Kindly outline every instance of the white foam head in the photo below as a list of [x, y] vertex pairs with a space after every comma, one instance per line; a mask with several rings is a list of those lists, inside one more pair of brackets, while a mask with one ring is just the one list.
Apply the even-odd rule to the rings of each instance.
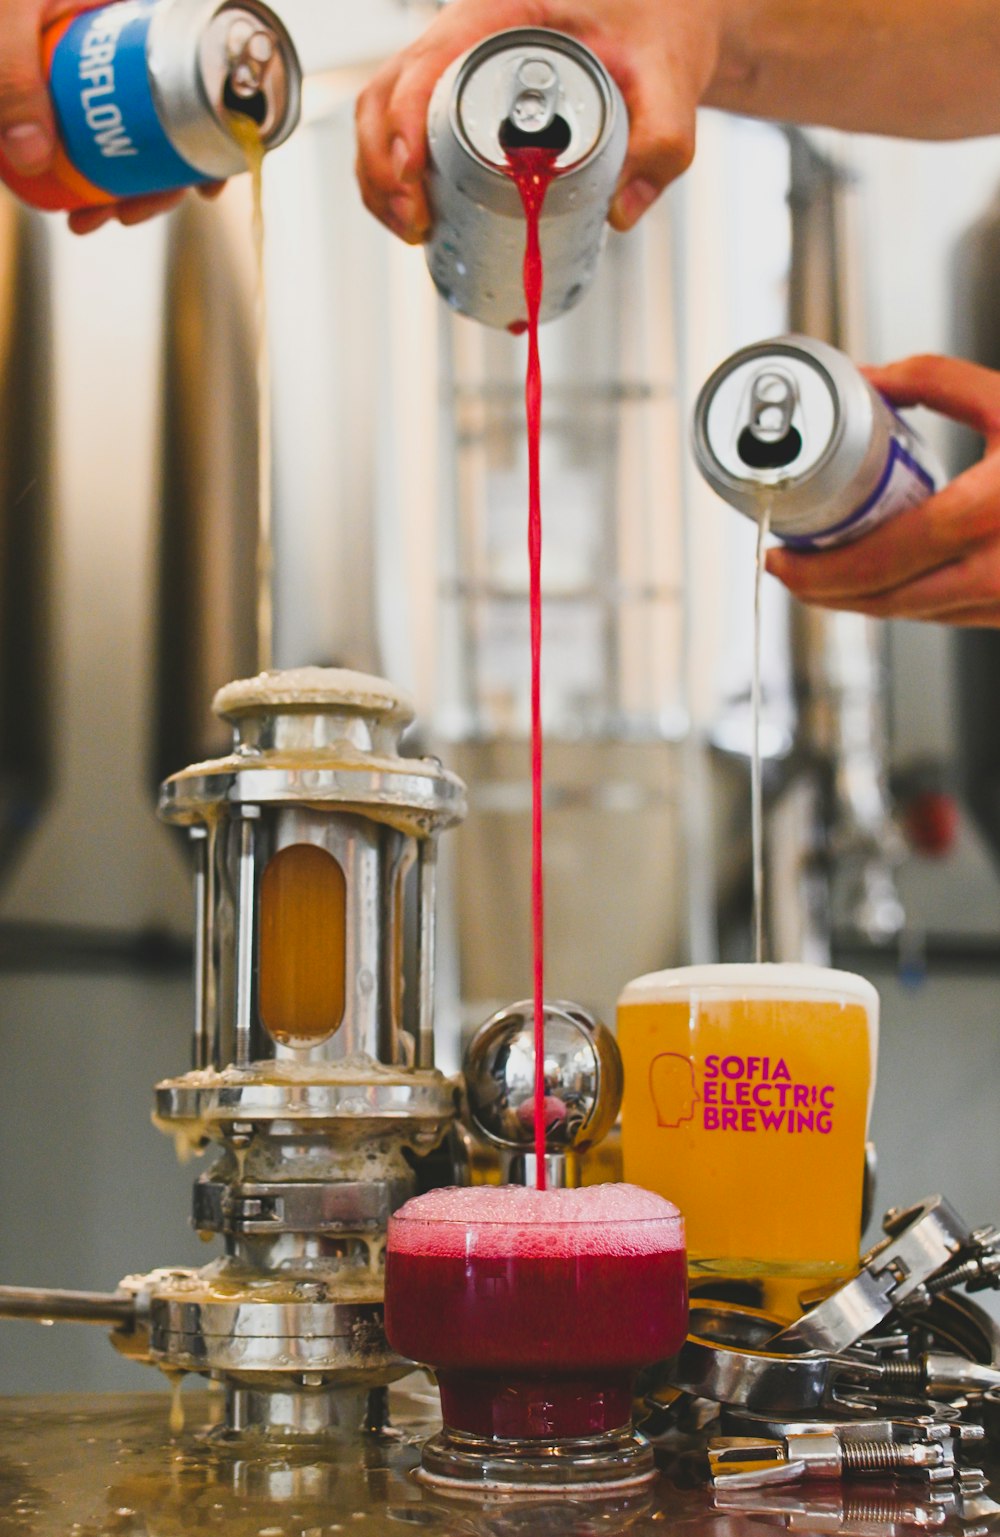
[[438, 1257], [472, 1256], [493, 1257], [625, 1256], [684, 1251], [683, 1221], [677, 1208], [663, 1197], [629, 1184], [603, 1184], [578, 1189], [534, 1190], [518, 1186], [444, 1187], [410, 1200], [390, 1220], [389, 1247], [392, 1252]]
[[861, 1004], [877, 1019], [879, 996], [870, 982], [855, 974], [820, 966], [796, 963], [722, 964], [689, 966], [646, 974], [628, 983], [619, 998], [619, 1004], [656, 1000], [676, 993], [717, 989], [731, 996], [752, 997], [778, 996]]

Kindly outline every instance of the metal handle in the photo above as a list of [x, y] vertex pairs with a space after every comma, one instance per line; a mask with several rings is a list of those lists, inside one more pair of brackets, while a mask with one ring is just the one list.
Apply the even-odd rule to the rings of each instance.
[[0, 1317], [33, 1319], [43, 1322], [62, 1321], [106, 1325], [122, 1329], [134, 1329], [137, 1315], [136, 1299], [123, 1292], [109, 1293], [9, 1286], [0, 1286]]

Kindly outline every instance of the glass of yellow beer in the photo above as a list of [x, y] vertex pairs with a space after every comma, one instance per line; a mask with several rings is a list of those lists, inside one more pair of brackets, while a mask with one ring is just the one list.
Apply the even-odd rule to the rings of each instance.
[[647, 975], [628, 984], [618, 1002], [618, 1039], [625, 1067], [622, 1143], [625, 1180], [664, 1195], [677, 1204], [685, 1216], [691, 1276], [786, 1277], [832, 1283], [856, 1269], [859, 1256], [866, 1139], [875, 1085], [878, 1035], [878, 996], [871, 984], [854, 974], [799, 964], [719, 965], [675, 969]]

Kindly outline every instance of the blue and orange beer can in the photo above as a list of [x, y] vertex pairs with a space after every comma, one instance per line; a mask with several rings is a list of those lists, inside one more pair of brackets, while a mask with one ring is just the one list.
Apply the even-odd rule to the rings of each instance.
[[285, 27], [260, 0], [228, 4], [215, 0], [119, 0], [57, 19], [42, 31], [40, 45], [60, 141], [52, 168], [42, 176], [18, 176], [0, 165], [0, 176], [24, 202], [43, 209], [74, 210], [221, 180], [246, 168], [245, 156], [229, 125], [233, 113], [251, 118], [266, 149], [274, 148], [293, 131], [299, 116], [301, 72], [294, 45]]

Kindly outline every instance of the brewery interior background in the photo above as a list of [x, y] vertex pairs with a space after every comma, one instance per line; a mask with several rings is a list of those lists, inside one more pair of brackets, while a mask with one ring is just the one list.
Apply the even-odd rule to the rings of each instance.
[[[205, 1258], [187, 1223], [191, 1176], [148, 1122], [153, 1082], [187, 1067], [191, 914], [186, 851], [153, 814], [158, 779], [222, 745], [207, 705], [216, 685], [255, 670], [252, 590], [255, 450], [248, 188], [235, 182], [215, 206], [192, 199], [172, 218], [76, 241], [58, 221], [0, 202], [0, 968], [0, 1159], [0, 1279], [8, 1283], [109, 1289], [125, 1273]], [[614, 996], [632, 975], [665, 964], [746, 954], [748, 927], [748, 703], [753, 531], [700, 485], [687, 454], [687, 424], [698, 383], [732, 348], [797, 325], [872, 360], [960, 347], [991, 362], [991, 282], [1000, 151], [997, 141], [935, 146], [785, 132], [704, 113], [696, 166], [631, 238], [611, 237], [595, 290], [545, 336], [550, 989], [613, 1013]], [[416, 695], [420, 737], [471, 781], [473, 815], [451, 852], [442, 925], [444, 1068], [457, 1067], [461, 1027], [528, 990], [525, 724], [526, 635], [521, 543], [520, 345], [443, 313], [422, 263], [365, 215], [353, 186], [352, 96], [376, 63], [424, 24], [426, 11], [382, 0], [361, 7], [283, 0], [308, 75], [303, 128], [266, 166], [269, 309], [274, 372], [277, 664], [335, 663], [383, 673]], [[971, 770], [981, 810], [995, 794], [987, 748], [969, 725], [995, 714], [991, 658], [936, 627], [803, 620], [771, 589], [767, 596], [765, 698], [772, 955], [832, 959], [871, 977], [883, 995], [883, 1035], [874, 1131], [881, 1161], [876, 1211], [941, 1190], [976, 1225], [999, 1218], [1000, 884], [989, 839], [963, 808], [955, 838], [933, 859], [904, 846], [899, 816], [918, 789], [954, 790]], [[94, 1330], [0, 1324], [0, 1391], [151, 1387]], [[970, 449], [925, 423], [953, 465]]]

